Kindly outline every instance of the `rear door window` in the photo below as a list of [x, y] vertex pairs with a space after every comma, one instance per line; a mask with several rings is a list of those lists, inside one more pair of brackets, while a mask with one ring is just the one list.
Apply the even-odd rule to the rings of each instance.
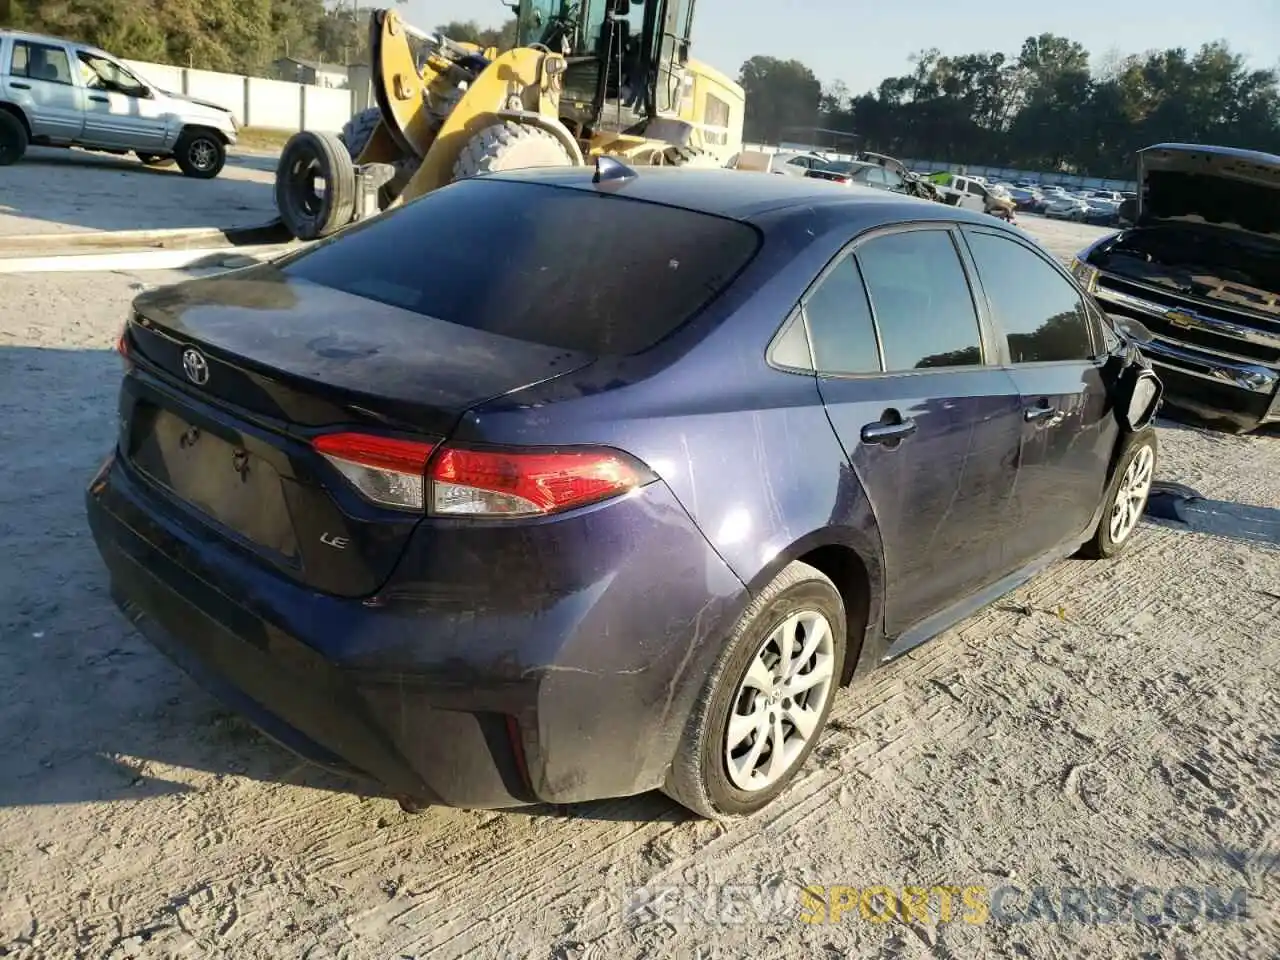
[[1005, 332], [1012, 361], [1016, 364], [1091, 360], [1097, 351], [1092, 337], [1090, 321], [1082, 297], [1076, 287], [1041, 257], [1014, 240], [987, 233], [966, 230], [966, 236], [983, 288], [996, 319]]
[[852, 255], [845, 255], [806, 298], [804, 308], [810, 334], [817, 371], [822, 374], [860, 374], [881, 372], [881, 364], [872, 317], [858, 264]]
[[744, 223], [702, 213], [580, 189], [476, 177], [456, 183], [347, 231], [287, 262], [282, 271], [290, 276], [463, 326], [544, 345], [596, 355], [626, 355], [645, 350], [682, 326], [724, 290], [755, 255], [760, 242], [756, 229]]
[[66, 85], [73, 84], [69, 58], [64, 48], [32, 43], [24, 41], [14, 41], [11, 62], [11, 75]]
[[922, 229], [876, 237], [857, 247], [857, 254], [879, 334], [887, 373], [983, 364], [983, 355], [979, 322], [966, 276], [949, 231], [936, 229]]

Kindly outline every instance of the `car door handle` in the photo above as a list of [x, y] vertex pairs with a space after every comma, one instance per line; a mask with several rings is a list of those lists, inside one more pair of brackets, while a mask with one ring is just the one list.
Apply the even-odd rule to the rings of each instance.
[[88, 99], [91, 101], [99, 103], [111, 103], [108, 97], [96, 95], [90, 95]]
[[917, 423], [909, 417], [895, 422], [884, 419], [864, 426], [861, 431], [861, 438], [864, 443], [873, 443], [882, 444], [894, 442], [912, 434], [917, 430]]
[[11, 81], [10, 86], [17, 89], [27, 90], [31, 89], [29, 84], [19, 82]]
[[1025, 408], [1024, 413], [1024, 419], [1028, 422], [1034, 422], [1055, 416], [1058, 412], [1057, 408], [1045, 405], [1039, 405]]

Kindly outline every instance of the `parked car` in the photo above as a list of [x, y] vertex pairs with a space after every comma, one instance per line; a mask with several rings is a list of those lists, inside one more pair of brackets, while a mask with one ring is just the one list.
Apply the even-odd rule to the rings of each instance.
[[[821, 734], [838, 686], [903, 654], [1063, 556], [1115, 556], [1132, 541], [1155, 468], [1157, 383], [1130, 345], [1140, 326], [1115, 328], [1065, 269], [1025, 235], [980, 214], [876, 190], [839, 190], [808, 180], [727, 171], [644, 168], [596, 184], [590, 168], [524, 170], [464, 180], [278, 261], [139, 294], [123, 333], [118, 445], [87, 488], [88, 517], [117, 601], [143, 634], [274, 738], [320, 764], [370, 777], [412, 809], [425, 802], [481, 807], [586, 800], [659, 788], [704, 816], [744, 814], [765, 806], [797, 774]], [[428, 261], [401, 255], [423, 236], [450, 237]], [[490, 255], [496, 236], [511, 241], [503, 258]]]
[[820, 179], [849, 185], [854, 184], [898, 192], [906, 192], [906, 181], [900, 173], [884, 167], [879, 164], [865, 161], [833, 161], [807, 171], [805, 175], [813, 179]]
[[1047, 204], [1045, 197], [1037, 191], [1030, 189], [1015, 187], [1009, 191], [1010, 197], [1016, 205], [1017, 210], [1042, 214]]
[[143, 82], [117, 59], [100, 49], [59, 38], [0, 30], [0, 165], [13, 164], [23, 157], [29, 145], [82, 148], [122, 155], [132, 151], [146, 164], [174, 161], [186, 176], [204, 179], [216, 177], [225, 164], [227, 147], [236, 143], [239, 126], [232, 112], [217, 105], [161, 90]]
[[1082, 199], [1072, 196], [1060, 196], [1047, 204], [1044, 210], [1044, 216], [1054, 219], [1061, 219], [1077, 221], [1083, 221], [1088, 215], [1090, 211], [1089, 205]]
[[825, 166], [829, 161], [821, 155], [814, 153], [780, 152], [771, 154], [760, 151], [743, 151], [734, 158], [729, 165], [732, 169], [755, 172], [765, 172], [804, 178], [811, 169]]
[[1211, 145], [1159, 144], [1140, 151], [1138, 192], [1131, 227], [1096, 241], [1077, 255], [1076, 274], [1091, 286], [1109, 311], [1142, 320], [1155, 337], [1142, 347], [1168, 384], [1170, 403], [1244, 431], [1280, 419], [1280, 208], [1280, 156]]

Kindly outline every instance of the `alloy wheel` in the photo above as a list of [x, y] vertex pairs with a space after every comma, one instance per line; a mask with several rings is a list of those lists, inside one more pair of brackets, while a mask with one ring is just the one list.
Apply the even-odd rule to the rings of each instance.
[[193, 142], [189, 150], [190, 161], [195, 168], [202, 171], [211, 169], [215, 165], [217, 157], [217, 150], [213, 143], [206, 139], [199, 139]]
[[734, 788], [754, 793], [772, 787], [790, 771], [816, 732], [834, 685], [835, 655], [833, 633], [827, 618], [814, 610], [791, 614], [772, 631], [753, 657], [735, 695], [724, 738], [724, 756], [727, 775]]
[[1110, 517], [1109, 530], [1111, 541], [1117, 545], [1125, 541], [1136, 527], [1143, 513], [1150, 491], [1153, 478], [1154, 454], [1150, 445], [1143, 445], [1128, 465], [1117, 490]]

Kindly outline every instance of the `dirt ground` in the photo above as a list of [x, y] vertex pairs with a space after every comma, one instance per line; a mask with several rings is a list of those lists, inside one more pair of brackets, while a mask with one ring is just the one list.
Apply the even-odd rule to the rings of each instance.
[[[112, 442], [119, 363], [111, 349], [131, 295], [178, 275], [5, 276], [0, 306], [0, 753], [0, 958], [408, 958], [423, 957], [640, 958], [985, 957], [1272, 958], [1280, 954], [1280, 551], [1216, 520], [1233, 503], [1257, 506], [1255, 533], [1280, 519], [1280, 436], [1233, 437], [1165, 424], [1159, 476], [1190, 485], [1218, 503], [1198, 534], [1146, 523], [1128, 555], [1115, 563], [1068, 561], [840, 697], [830, 729], [802, 779], [761, 816], [724, 826], [690, 820], [661, 796], [499, 814], [437, 809], [415, 817], [301, 763], [228, 714], [140, 639], [115, 610], [83, 517], [82, 489]], [[808, 923], [800, 889], [809, 886], [1011, 888], [1016, 909], [986, 918], [960, 909], [942, 923], [939, 894], [927, 924], [854, 907], [836, 922]], [[1165, 922], [1082, 923], [1027, 909], [1034, 889], [1098, 888], [1148, 890], [1146, 904], [1158, 913], [1168, 889], [1191, 888]], [[1246, 917], [1208, 918], [1193, 898], [1206, 889], [1246, 892]], [[1062, 254], [1081, 245], [1081, 228], [1025, 221]]]
[[0, 182], [0, 238], [25, 235], [191, 227], [227, 227], [259, 224], [275, 216], [273, 186], [276, 157], [246, 152], [232, 152], [222, 173], [211, 181], [187, 179], [175, 167], [147, 168], [134, 158], [47, 148], [32, 148], [22, 162], [6, 168]]

